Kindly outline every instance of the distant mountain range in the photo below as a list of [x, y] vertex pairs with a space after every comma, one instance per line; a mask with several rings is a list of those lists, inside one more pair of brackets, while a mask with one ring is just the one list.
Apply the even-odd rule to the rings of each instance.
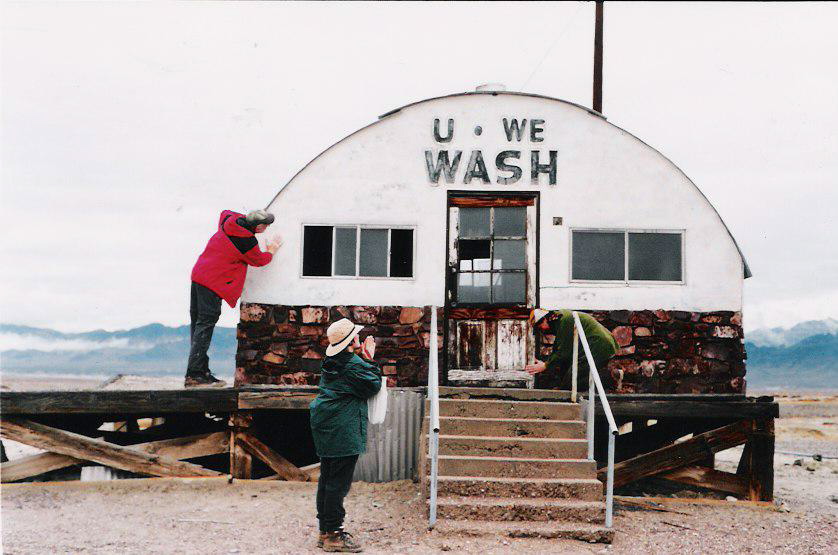
[[[169, 327], [157, 323], [123, 331], [110, 332], [102, 330], [80, 333], [64, 333], [49, 329], [0, 324], [0, 371], [7, 374], [30, 375], [40, 374], [97, 376], [105, 379], [120, 373], [169, 376], [183, 375], [189, 350], [189, 326]], [[747, 366], [747, 379], [750, 388], [823, 389], [838, 389], [838, 319], [802, 322], [788, 329], [778, 328], [756, 330], [746, 334]], [[217, 375], [231, 377], [235, 368], [236, 328], [216, 327], [209, 355], [211, 367]]]
[[[128, 330], [111, 332], [102, 330], [80, 333], [64, 333], [49, 329], [0, 324], [0, 371], [11, 375], [54, 374], [97, 376], [105, 379], [117, 374], [130, 374], [167, 376], [184, 374], [189, 351], [189, 326], [169, 327], [159, 324], [152, 324]], [[211, 367], [216, 375], [232, 376], [235, 368], [235, 356], [237, 345], [235, 328], [216, 327], [209, 353]]]

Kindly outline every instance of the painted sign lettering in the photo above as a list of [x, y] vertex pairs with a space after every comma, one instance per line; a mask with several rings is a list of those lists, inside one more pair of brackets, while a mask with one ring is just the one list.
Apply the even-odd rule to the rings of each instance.
[[[529, 159], [529, 175], [531, 183], [539, 185], [543, 174], [550, 185], [557, 185], [557, 171], [558, 151], [531, 149], [527, 157], [521, 149], [502, 150], [495, 155], [485, 155], [481, 149], [475, 149], [466, 154], [461, 150], [435, 149], [425, 151], [425, 160], [428, 178], [431, 184], [438, 185], [442, 178], [447, 185], [459, 182], [466, 185], [495, 183], [503, 185], [511, 185], [522, 179], [525, 173], [520, 161]], [[503, 118], [500, 123], [507, 143], [539, 143], [544, 141], [546, 121], [542, 119], [524, 118]], [[440, 146], [452, 142], [456, 129], [455, 120], [451, 118], [443, 120], [435, 117], [432, 128], [433, 140]], [[474, 129], [474, 134], [480, 136], [484, 127], [477, 125]], [[493, 166], [487, 167], [486, 159], [494, 162]], [[494, 175], [494, 180], [490, 172], [490, 167]]]

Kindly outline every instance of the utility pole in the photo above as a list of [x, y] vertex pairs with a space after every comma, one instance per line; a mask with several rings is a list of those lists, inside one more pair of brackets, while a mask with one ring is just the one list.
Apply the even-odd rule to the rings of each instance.
[[593, 85], [593, 110], [602, 113], [602, 101], [603, 79], [602, 71], [603, 65], [603, 0], [597, 0], [595, 3], [595, 29], [594, 52]]

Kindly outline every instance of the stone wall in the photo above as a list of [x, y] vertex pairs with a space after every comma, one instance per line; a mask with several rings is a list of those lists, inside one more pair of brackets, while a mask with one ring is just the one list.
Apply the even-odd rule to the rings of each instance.
[[[360, 334], [361, 339], [371, 334], [376, 340], [376, 360], [381, 363], [389, 386], [424, 386], [427, 382], [431, 311], [430, 307], [314, 306], [287, 306], [252, 303], [242, 303], [237, 335], [238, 339], [235, 384], [283, 384], [316, 385], [319, 379], [319, 370], [328, 342], [325, 333], [329, 324], [344, 317], [367, 327]], [[438, 309], [439, 348], [442, 349], [442, 309]]]
[[[376, 355], [390, 386], [421, 386], [427, 383], [428, 348], [430, 333], [430, 307], [364, 306], [289, 306], [243, 303], [238, 331], [235, 384], [316, 384], [327, 341], [325, 331], [330, 323], [344, 317], [367, 326], [360, 336], [374, 335], [377, 344]], [[648, 310], [644, 311], [595, 311], [590, 313], [613, 333], [620, 349], [609, 365], [609, 370], [623, 369], [625, 375], [619, 393], [740, 393], [745, 391], [745, 356], [740, 312], [693, 312]], [[545, 335], [538, 348], [547, 355], [554, 339]], [[442, 309], [438, 309], [439, 345], [442, 350]]]
[[[659, 310], [633, 311], [621, 310], [617, 311], [593, 311], [589, 313], [611, 331], [619, 346], [618, 354], [609, 362], [609, 370], [623, 369], [625, 377], [618, 393], [745, 393], [745, 354], [740, 313], [727, 311], [709, 312], [692, 312]], [[546, 335], [538, 347], [544, 355], [549, 354], [554, 337]]]

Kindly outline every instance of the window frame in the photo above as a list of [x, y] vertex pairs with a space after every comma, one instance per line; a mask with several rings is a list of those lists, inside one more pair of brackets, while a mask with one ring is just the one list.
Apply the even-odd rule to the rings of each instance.
[[[568, 280], [570, 284], [594, 284], [631, 286], [636, 285], [646, 286], [651, 285], [686, 285], [686, 229], [619, 228], [577, 227], [570, 227], [569, 231], [568, 268], [569, 273]], [[678, 234], [681, 238], [680, 252], [681, 256], [681, 281], [648, 280], [629, 280], [630, 253], [629, 244], [629, 235], [632, 233]], [[582, 232], [619, 233], [624, 234], [624, 278], [620, 280], [596, 280], [573, 278], [573, 238], [576, 231]]]
[[[299, 275], [300, 279], [330, 279], [353, 280], [415, 281], [417, 264], [417, 225], [377, 224], [337, 223], [317, 223], [309, 222], [300, 224]], [[332, 248], [331, 275], [325, 276], [313, 276], [304, 274], [305, 230], [308, 226], [320, 227], [325, 226], [332, 227]], [[360, 264], [360, 251], [361, 229], [387, 229], [387, 258], [386, 263], [388, 276], [359, 276]], [[391, 277], [389, 274], [391, 270], [390, 266], [391, 260], [391, 233], [392, 229], [401, 230], [412, 230], [412, 251], [411, 255], [412, 265], [412, 275], [408, 277]], [[338, 228], [356, 228], [356, 236], [355, 275], [335, 275], [335, 265], [336, 261], [335, 250], [336, 232]]]
[[[454, 274], [455, 283], [454, 287], [457, 307], [471, 308], [483, 306], [502, 307], [514, 307], [525, 306], [528, 302], [528, 290], [530, 278], [529, 263], [527, 257], [529, 234], [529, 228], [526, 210], [530, 207], [524, 205], [524, 235], [495, 235], [495, 209], [507, 207], [502, 205], [493, 205], [478, 207], [457, 206], [460, 211], [466, 208], [489, 208], [489, 235], [463, 237], [458, 234], [456, 241], [458, 262], [462, 262], [459, 256], [459, 242], [465, 240], [489, 240], [489, 254], [490, 268], [486, 270], [459, 270], [459, 264]], [[489, 302], [474, 302], [460, 301], [457, 293], [461, 274], [489, 274]], [[494, 276], [503, 274], [524, 274], [524, 300], [520, 302], [494, 302]], [[522, 268], [496, 270], [494, 267], [495, 259], [494, 249], [496, 240], [507, 241], [522, 241], [524, 245], [524, 267]]]

